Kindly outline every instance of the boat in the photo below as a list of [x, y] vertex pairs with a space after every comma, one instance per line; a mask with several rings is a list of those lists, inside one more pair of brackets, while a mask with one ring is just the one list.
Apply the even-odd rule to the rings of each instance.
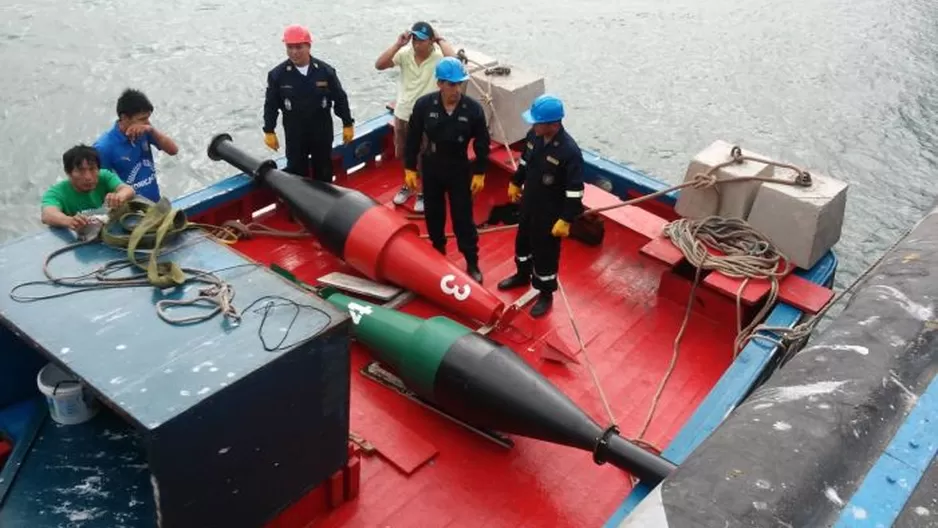
[[[601, 234], [564, 240], [558, 297], [546, 318], [532, 319], [525, 310], [533, 291], [498, 291], [493, 284], [514, 272], [512, 228], [494, 223], [505, 208], [507, 184], [520, 159], [519, 108], [544, 91], [543, 78], [468, 51], [475, 90], [497, 95], [489, 107], [499, 122], [484, 190], [474, 200], [474, 217], [480, 227], [481, 286], [469, 279], [451, 238], [446, 257], [429, 250], [422, 218], [390, 202], [403, 180], [402, 162], [394, 158], [392, 113], [388, 112], [358, 124], [351, 144], [334, 143], [335, 182], [317, 185], [283, 172], [284, 160], [255, 159], [222, 133], [210, 140], [208, 156], [241, 171], [205, 188], [146, 210], [175, 235], [135, 264], [152, 276], [102, 289], [42, 288], [44, 257], [55, 275], [87, 275], [88, 270], [119, 261], [114, 277], [130, 277], [133, 246], [86, 243], [74, 249], [72, 234], [46, 228], [3, 244], [0, 256], [0, 285], [12, 293], [0, 302], [0, 526], [245, 526], [269, 528], [359, 526], [600, 526], [630, 509], [700, 445], [745, 398], [772, 374], [785, 354], [777, 339], [829, 305], [837, 261], [829, 238], [808, 267], [780, 266], [776, 279], [748, 279], [695, 265], [664, 232], [678, 221], [681, 195], [692, 196], [695, 174], [719, 170], [689, 169], [684, 191], [584, 149], [585, 204]], [[374, 358], [390, 356], [381, 343], [356, 334], [357, 320], [368, 308], [406, 315], [413, 324], [441, 320], [509, 358], [530, 382], [562, 396], [578, 416], [571, 429], [590, 421], [600, 431], [585, 448], [519, 425], [472, 415], [473, 401], [431, 401], [407, 375]], [[747, 150], [717, 142], [722, 164], [769, 170]], [[63, 424], [49, 414], [63, 404], [66, 386], [84, 415], [80, 424]], [[615, 443], [655, 468], [645, 471], [610, 445]], [[326, 290], [359, 300], [354, 308]], [[745, 202], [768, 185], [754, 184]], [[175, 264], [156, 266], [158, 253]], [[193, 278], [179, 284], [177, 272]]]

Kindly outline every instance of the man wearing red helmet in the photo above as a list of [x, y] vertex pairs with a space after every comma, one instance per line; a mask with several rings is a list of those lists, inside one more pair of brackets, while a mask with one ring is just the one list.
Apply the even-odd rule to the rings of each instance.
[[266, 146], [274, 150], [279, 150], [279, 141], [275, 132], [278, 111], [283, 113], [283, 123], [286, 145], [287, 171], [304, 177], [310, 175], [310, 168], [315, 179], [331, 183], [333, 178], [331, 155], [333, 139], [333, 122], [330, 109], [343, 121], [343, 143], [349, 143], [354, 137], [354, 121], [351, 116], [348, 99], [333, 67], [327, 63], [310, 55], [312, 37], [307, 29], [298, 25], [291, 25], [285, 29], [283, 38], [289, 58], [268, 72], [264, 108], [264, 130]]

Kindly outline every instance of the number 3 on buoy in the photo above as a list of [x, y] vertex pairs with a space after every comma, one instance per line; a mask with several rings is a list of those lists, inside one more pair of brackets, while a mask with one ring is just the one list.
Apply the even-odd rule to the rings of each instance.
[[445, 294], [454, 296], [459, 301], [463, 301], [468, 298], [471, 292], [471, 287], [468, 283], [462, 286], [455, 286], [451, 284], [455, 281], [455, 276], [452, 274], [447, 274], [441, 280], [440, 285], [441, 289]]

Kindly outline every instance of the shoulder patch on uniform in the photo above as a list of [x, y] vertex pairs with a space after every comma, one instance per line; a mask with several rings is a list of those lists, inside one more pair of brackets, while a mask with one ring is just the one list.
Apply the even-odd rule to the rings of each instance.
[[468, 118], [465, 116], [460, 116], [457, 119], [459, 120], [457, 121], [468, 122]]
[[555, 158], [549, 155], [547, 157], [546, 155], [546, 160], [550, 163], [555, 165], [559, 165], [559, 161]]
[[318, 81], [317, 80], [316, 85], [320, 87], [324, 87], [328, 86], [328, 81], [322, 80], [324, 81]]

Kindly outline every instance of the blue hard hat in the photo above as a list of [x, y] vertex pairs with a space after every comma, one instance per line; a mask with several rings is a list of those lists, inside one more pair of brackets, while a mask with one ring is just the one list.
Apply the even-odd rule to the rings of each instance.
[[438, 80], [456, 83], [466, 81], [469, 77], [462, 63], [456, 57], [445, 57], [439, 61], [436, 67], [435, 73]]
[[565, 115], [562, 101], [554, 96], [545, 94], [536, 98], [533, 102], [529, 110], [522, 113], [523, 119], [530, 124], [536, 124], [560, 121]]

